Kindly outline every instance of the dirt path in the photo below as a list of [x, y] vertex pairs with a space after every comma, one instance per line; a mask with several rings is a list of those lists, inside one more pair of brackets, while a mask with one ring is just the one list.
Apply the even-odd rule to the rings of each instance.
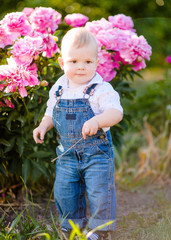
[[[169, 179], [167, 182], [160, 184], [155, 184], [140, 188], [138, 191], [133, 192], [117, 189], [117, 198], [118, 202], [117, 211], [117, 228], [115, 240], [140, 239], [136, 237], [139, 230], [139, 232], [157, 223], [164, 213], [168, 211], [169, 208], [171, 212], [171, 182]], [[170, 238], [171, 240], [171, 235]]]
[[[115, 240], [119, 240], [138, 239], [133, 237], [139, 229], [139, 231], [148, 227], [156, 222], [167, 208], [171, 206], [171, 180], [168, 181], [159, 185], [155, 184], [140, 188], [138, 191], [132, 192], [125, 190], [123, 190], [116, 185], [117, 203], [117, 230], [115, 234]], [[41, 197], [40, 199], [36, 198], [36, 203], [34, 200], [34, 207], [36, 215], [40, 217], [44, 216], [48, 203], [49, 199], [46, 197]], [[8, 205], [4, 205], [0, 204], [0, 218], [4, 211], [6, 212], [5, 223], [7, 224], [12, 221], [15, 217], [13, 210]], [[54, 200], [51, 200], [48, 209], [46, 216], [47, 221], [50, 221], [50, 212], [52, 212], [53, 216], [57, 216], [57, 211], [55, 205]], [[13, 208], [19, 212], [25, 207], [23, 200], [16, 199], [12, 204]]]

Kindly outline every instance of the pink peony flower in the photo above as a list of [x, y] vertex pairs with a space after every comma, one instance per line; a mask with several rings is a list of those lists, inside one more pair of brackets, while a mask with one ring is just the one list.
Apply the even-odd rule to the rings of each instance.
[[96, 36], [97, 39], [101, 46], [105, 47], [108, 50], [119, 51], [125, 44], [131, 36], [131, 32], [115, 28], [110, 28], [112, 29], [103, 30], [99, 31]]
[[0, 108], [3, 107], [7, 106], [1, 101], [0, 102]]
[[34, 63], [32, 64], [27, 66], [27, 70], [33, 75], [36, 77], [38, 77], [38, 72], [37, 74], [38, 69], [36, 63]]
[[[99, 21], [87, 22], [85, 27], [93, 34], [94, 34], [97, 40], [98, 44], [98, 53], [100, 61], [98, 68], [98, 72], [101, 74], [105, 81], [110, 81], [114, 78], [116, 74], [116, 70], [119, 69], [121, 64], [129, 64], [133, 65], [132, 70], [138, 71], [143, 68], [145, 68], [145, 59], [150, 61], [151, 51], [151, 47], [143, 36], [138, 37], [133, 28], [133, 22], [131, 18], [126, 16], [122, 14], [117, 14], [119, 15], [109, 17], [109, 21], [103, 18]], [[109, 68], [109, 72], [107, 72], [107, 68]]]
[[37, 55], [42, 51], [42, 47], [43, 41], [41, 37], [35, 37], [25, 36], [25, 37], [20, 39], [13, 45], [13, 49], [11, 51], [17, 64], [30, 65], [33, 60], [33, 57]]
[[50, 58], [54, 56], [52, 55], [57, 52], [58, 48], [58, 47], [54, 38], [51, 34], [44, 34], [43, 41], [43, 46], [42, 50], [43, 52], [43, 56], [46, 57]]
[[170, 55], [166, 57], [166, 62], [170, 64], [171, 64], [171, 55]]
[[135, 61], [142, 59], [145, 59], [150, 60], [151, 50], [151, 46], [149, 45], [148, 44], [146, 40], [143, 36], [138, 37], [136, 34], [133, 34], [128, 40], [125, 44], [120, 50], [120, 55], [124, 60], [130, 64], [131, 64]]
[[31, 15], [34, 10], [33, 8], [24, 8], [22, 12], [25, 14], [27, 18]]
[[0, 65], [0, 81], [4, 81], [5, 80], [7, 75], [8, 75], [9, 67], [8, 65]]
[[24, 13], [20, 12], [16, 12], [14, 13], [10, 13], [5, 16], [0, 23], [5, 29], [6, 27], [9, 32], [13, 33], [15, 39], [16, 39], [21, 36], [25, 36], [29, 34], [31, 31], [31, 27], [28, 22]]
[[33, 30], [43, 33], [49, 33], [53, 34], [58, 27], [58, 25], [61, 21], [61, 14], [56, 11], [53, 9], [49, 7], [50, 8], [41, 7], [37, 7], [32, 13], [29, 18], [31, 25]]
[[98, 56], [99, 60], [100, 60], [97, 68], [97, 72], [102, 76], [104, 81], [110, 81], [115, 77], [117, 72], [116, 73], [115, 67], [116, 69], [120, 66], [118, 64], [113, 61], [111, 54], [104, 50], [100, 50], [102, 51], [98, 52]]
[[[0, 91], [1, 91], [5, 88], [5, 84], [1, 83], [3, 84], [0, 83]], [[4, 77], [4, 79], [5, 79], [5, 78]]]
[[0, 28], [0, 48], [3, 48], [8, 45], [12, 45], [13, 43], [12, 39], [10, 35], [10, 33], [9, 35], [1, 25]]
[[100, 30], [104, 30], [111, 29], [112, 27], [112, 23], [111, 23], [104, 18], [103, 18], [100, 20], [89, 22], [86, 23], [85, 28], [87, 28], [92, 34], [96, 35]]
[[72, 14], [68, 14], [64, 19], [67, 24], [73, 27], [80, 27], [84, 25], [85, 25], [89, 18], [86, 16], [82, 14], [78, 13], [74, 13]]
[[135, 31], [134, 28], [133, 30], [134, 24], [131, 17], [127, 16], [123, 14], [119, 14], [114, 16], [109, 16], [108, 18], [109, 22], [111, 22], [114, 28], [116, 28], [114, 27], [119, 28], [124, 30], [128, 30]]
[[4, 99], [5, 104], [9, 107], [14, 109], [15, 108], [13, 104], [10, 100], [6, 98], [7, 99]]
[[131, 68], [135, 71], [140, 71], [140, 70], [145, 68], [146, 67], [145, 60], [143, 59], [140, 61], [137, 60], [132, 63], [133, 67]]
[[39, 80], [38, 79], [28, 67], [23, 65], [18, 65], [11, 59], [7, 62], [9, 62], [9, 65], [1, 65], [0, 68], [1, 75], [3, 75], [3, 81], [4, 81], [6, 86], [4, 90], [4, 92], [8, 93], [11, 92], [15, 92], [18, 90], [22, 98], [27, 96], [27, 91], [25, 87], [30, 86], [32, 86], [31, 87], [39, 84]]

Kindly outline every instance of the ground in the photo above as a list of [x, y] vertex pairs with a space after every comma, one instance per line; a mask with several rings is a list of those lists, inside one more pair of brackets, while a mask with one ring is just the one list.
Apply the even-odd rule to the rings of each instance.
[[[115, 240], [132, 240], [147, 239], [151, 240], [154, 238], [148, 237], [144, 238], [142, 236], [143, 234], [148, 235], [148, 231], [152, 231], [152, 228], [161, 221], [166, 218], [171, 219], [171, 180], [167, 180], [158, 184], [158, 182], [138, 188], [140, 189], [133, 192], [129, 190], [122, 189], [119, 185], [116, 186], [117, 202], [117, 230], [114, 237]], [[43, 217], [46, 211], [46, 217], [47, 221], [50, 220], [50, 211], [54, 215], [58, 214], [57, 213], [53, 198], [49, 201], [48, 195], [40, 198], [36, 197], [36, 200], [33, 199], [35, 212], [38, 217]], [[9, 203], [0, 203], [0, 216], [6, 211], [5, 223], [7, 224], [13, 220], [15, 216], [14, 209], [20, 212], [25, 206], [25, 201], [21, 196], [11, 203], [12, 209], [9, 205]], [[170, 240], [171, 238], [168, 237], [169, 232], [166, 237], [158, 238], [160, 240]], [[155, 237], [154, 239], [157, 240]]]

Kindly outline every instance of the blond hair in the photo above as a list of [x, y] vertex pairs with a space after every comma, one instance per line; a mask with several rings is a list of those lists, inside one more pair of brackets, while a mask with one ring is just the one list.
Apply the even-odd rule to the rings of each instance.
[[71, 47], [80, 48], [87, 45], [92, 44], [94, 44], [94, 46], [96, 54], [97, 56], [98, 46], [96, 38], [85, 28], [83, 27], [77, 27], [79, 28], [74, 28], [68, 31], [64, 36], [62, 40], [61, 47], [61, 53], [63, 53], [68, 46]]

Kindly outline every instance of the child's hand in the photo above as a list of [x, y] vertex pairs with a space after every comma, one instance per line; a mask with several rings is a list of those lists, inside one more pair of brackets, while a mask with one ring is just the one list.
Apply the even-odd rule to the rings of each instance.
[[45, 115], [42, 120], [39, 126], [35, 129], [34, 129], [33, 133], [33, 137], [36, 143], [43, 143], [44, 141], [44, 137], [47, 131], [48, 131], [53, 127], [54, 127], [52, 119], [52, 117], [48, 116]]
[[34, 129], [33, 133], [33, 137], [36, 143], [41, 143], [41, 145], [44, 141], [44, 137], [46, 132], [46, 128], [42, 126], [39, 125], [36, 129]]
[[96, 134], [99, 128], [99, 125], [97, 121], [93, 118], [91, 118], [91, 119], [85, 122], [82, 129], [82, 134], [84, 139], [86, 139], [86, 135], [92, 136], [92, 135]]

